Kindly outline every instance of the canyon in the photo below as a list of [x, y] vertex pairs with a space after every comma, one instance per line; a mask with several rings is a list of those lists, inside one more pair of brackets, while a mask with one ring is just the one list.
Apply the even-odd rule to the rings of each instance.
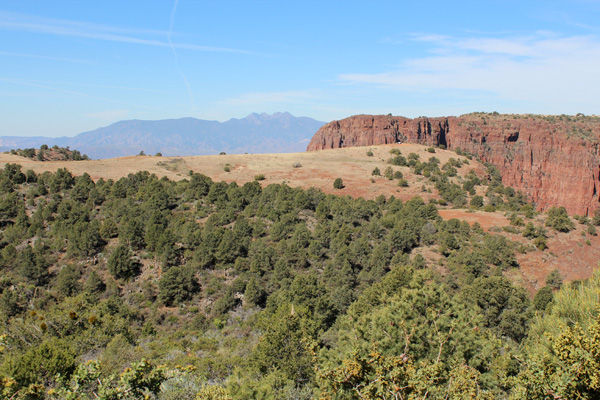
[[307, 147], [307, 151], [398, 143], [413, 143], [434, 146], [444, 146], [450, 150], [471, 154], [483, 162], [495, 165], [502, 175], [503, 183], [523, 192], [534, 202], [539, 210], [543, 211], [553, 206], [564, 206], [570, 214], [591, 215], [600, 208], [599, 194], [600, 186], [600, 157], [598, 145], [600, 141], [600, 117], [579, 114], [575, 116], [547, 116], [524, 114], [473, 113], [455, 117], [439, 117], [435, 118], [421, 117], [413, 119], [389, 115], [359, 115], [328, 123], [318, 130]]

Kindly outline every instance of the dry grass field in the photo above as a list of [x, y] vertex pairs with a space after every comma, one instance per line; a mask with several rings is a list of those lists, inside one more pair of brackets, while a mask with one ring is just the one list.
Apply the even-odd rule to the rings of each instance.
[[[17, 163], [22, 165], [24, 171], [30, 169], [38, 173], [66, 168], [75, 175], [80, 175], [86, 172], [95, 180], [100, 178], [116, 180], [129, 174], [145, 170], [160, 177], [164, 176], [173, 180], [185, 179], [190, 171], [201, 173], [210, 177], [215, 181], [237, 182], [241, 184], [254, 180], [257, 175], [263, 174], [266, 179], [260, 182], [264, 186], [273, 183], [285, 183], [293, 187], [317, 187], [328, 193], [373, 199], [382, 194], [388, 196], [392, 195], [406, 200], [418, 195], [425, 199], [438, 198], [432, 185], [426, 178], [411, 173], [408, 167], [399, 167], [393, 166], [394, 170], [401, 170], [409, 184], [407, 188], [399, 187], [396, 180], [391, 181], [381, 176], [371, 176], [373, 169], [377, 167], [383, 172], [389, 165], [385, 161], [393, 156], [389, 151], [397, 147], [405, 157], [410, 153], [417, 153], [423, 162], [435, 155], [443, 164], [451, 157], [465, 159], [453, 152], [437, 149], [435, 154], [427, 152], [427, 147], [413, 144], [397, 144], [389, 145], [338, 149], [299, 153], [224, 155], [206, 156], [174, 157], [134, 156], [110, 159], [83, 161], [50, 161], [42, 162], [8, 154], [0, 154], [0, 163]], [[473, 159], [470, 163], [459, 170], [459, 175], [464, 175], [473, 169], [479, 174], [484, 174], [485, 168]], [[339, 190], [333, 189], [333, 181], [339, 177], [343, 179], [345, 187]], [[366, 156], [369, 149], [374, 153], [372, 157]], [[423, 184], [431, 193], [422, 190]]]

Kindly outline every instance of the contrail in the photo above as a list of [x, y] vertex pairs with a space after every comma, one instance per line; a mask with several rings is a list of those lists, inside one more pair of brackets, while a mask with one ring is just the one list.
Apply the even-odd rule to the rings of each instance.
[[170, 19], [169, 29], [167, 33], [167, 39], [173, 53], [176, 67], [178, 72], [182, 78], [187, 88], [189, 98], [192, 109], [192, 112], [196, 110], [195, 102], [192, 90], [187, 78], [179, 66], [177, 53], [175, 47], [172, 42], [171, 37], [173, 29], [175, 18], [176, 13], [179, 0], [175, 0], [173, 7], [171, 12]]

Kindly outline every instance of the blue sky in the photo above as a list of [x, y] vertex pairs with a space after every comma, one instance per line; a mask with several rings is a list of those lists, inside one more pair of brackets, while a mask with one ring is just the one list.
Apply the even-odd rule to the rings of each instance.
[[506, 113], [575, 114], [600, 114], [600, 0], [560, 1], [314, 1], [207, 1], [193, 0], [165, 1], [0, 0], [0, 136], [70, 136], [124, 119], [157, 119], [191, 117], [223, 121], [256, 112], [288, 111], [297, 116], [307, 116], [326, 121], [363, 113], [403, 115], [407, 117], [457, 115], [474, 111], [496, 111]]

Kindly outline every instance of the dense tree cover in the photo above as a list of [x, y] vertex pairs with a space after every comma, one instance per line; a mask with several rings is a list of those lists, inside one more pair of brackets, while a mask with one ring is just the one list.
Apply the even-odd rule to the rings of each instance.
[[[548, 318], [569, 319], [567, 301], [576, 291], [597, 293], [597, 284], [568, 285], [555, 294], [561, 276], [551, 275], [548, 288], [531, 304], [525, 292], [504, 276], [504, 272], [518, 267], [511, 241], [458, 220], [441, 220], [435, 206], [417, 198], [404, 202], [392, 197], [369, 201], [280, 185], [261, 186], [256, 180], [242, 185], [217, 182], [194, 172], [178, 183], [142, 171], [116, 181], [92, 180], [86, 175], [75, 177], [65, 170], [37, 175], [9, 163], [0, 173], [1, 246], [0, 253], [0, 398], [158, 398], [335, 399], [418, 398], [535, 398], [538, 393], [562, 390], [566, 397], [580, 392], [583, 399], [595, 390], [593, 363], [580, 377], [558, 353], [552, 353], [555, 366], [540, 375], [541, 351], [523, 347], [543, 334]], [[555, 324], [549, 348], [582, 349], [596, 358], [595, 324], [581, 317], [574, 326]], [[422, 165], [422, 170], [441, 171], [434, 160], [423, 163], [410, 153], [405, 160], [410, 169]], [[439, 178], [462, 165], [451, 160]], [[552, 381], [557, 373], [568, 381], [558, 388]], [[507, 204], [517, 195], [502, 187]], [[425, 250], [436, 255], [436, 262], [422, 256]]]

